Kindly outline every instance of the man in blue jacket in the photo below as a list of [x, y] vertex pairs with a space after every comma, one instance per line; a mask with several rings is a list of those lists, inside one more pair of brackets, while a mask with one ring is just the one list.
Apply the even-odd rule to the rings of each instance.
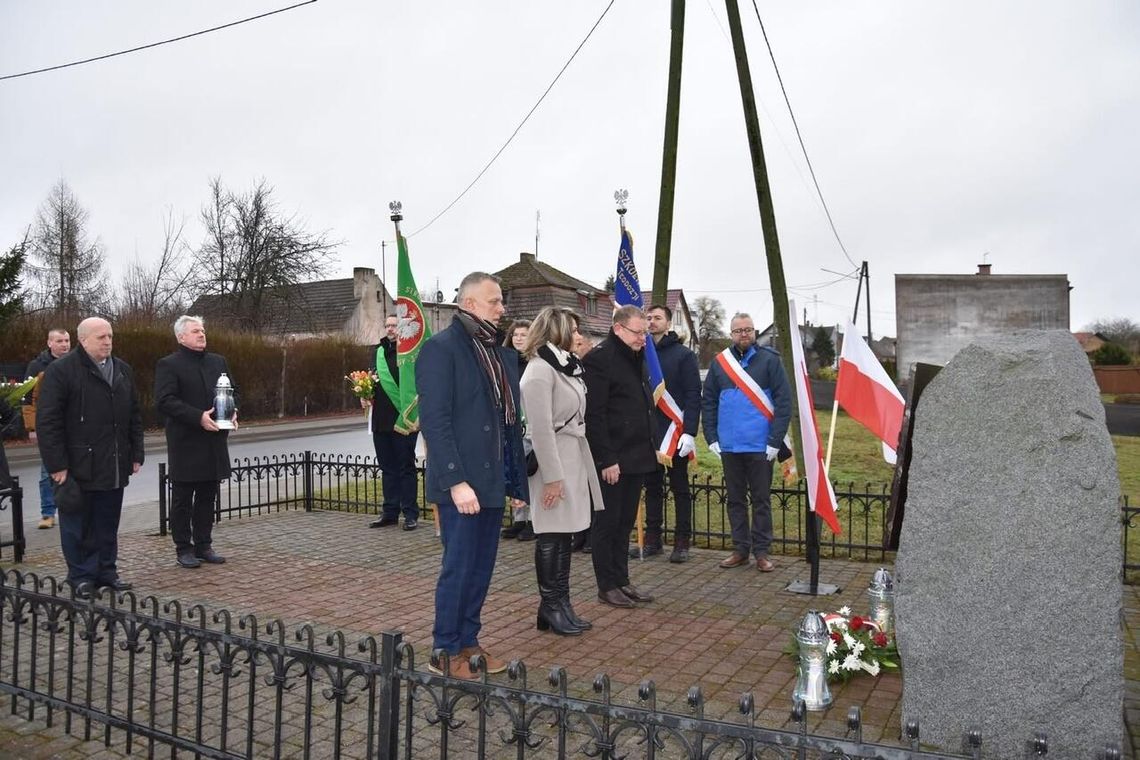
[[[416, 362], [416, 385], [419, 398], [419, 419], [427, 450], [425, 482], [427, 500], [437, 504], [443, 548], [442, 565], [436, 588], [433, 649], [447, 652], [453, 676], [473, 680], [480, 676], [468, 666], [471, 656], [483, 655], [488, 673], [502, 672], [508, 665], [479, 647], [481, 615], [495, 563], [506, 497], [512, 497], [512, 506], [521, 506], [529, 500], [519, 412], [519, 380], [517, 351], [503, 346], [503, 335], [496, 325], [505, 311], [498, 277], [477, 271], [461, 280], [458, 297], [459, 310], [451, 325], [424, 343]], [[441, 673], [434, 662], [428, 669]]]
[[[755, 557], [756, 567], [760, 572], [771, 572], [776, 567], [767, 555], [773, 537], [770, 492], [773, 465], [790, 422], [791, 410], [790, 389], [778, 354], [773, 348], [756, 346], [754, 322], [748, 314], [737, 313], [730, 322], [732, 345], [717, 356], [710, 366], [703, 389], [702, 408], [705, 436], [711, 450], [722, 459], [734, 550], [719, 566], [729, 568], [748, 565], [750, 555]], [[752, 516], [750, 528], [746, 495], [750, 495]]]
[[[688, 473], [689, 456], [695, 447], [695, 436], [698, 430], [701, 404], [701, 385], [697, 355], [682, 343], [676, 332], [670, 330], [672, 312], [666, 305], [654, 304], [646, 310], [648, 332], [655, 345], [666, 388], [682, 413], [682, 429], [671, 467], [667, 468], [659, 464], [655, 472], [646, 477], [645, 485], [646, 527], [643, 550], [645, 557], [662, 553], [662, 534], [664, 526], [664, 482], [667, 470], [675, 511], [674, 548], [669, 557], [670, 562], [682, 563], [688, 560], [692, 529], [692, 502]], [[657, 406], [654, 413], [657, 425], [655, 445], [659, 445], [673, 421]], [[633, 547], [630, 557], [638, 557], [639, 549]]]

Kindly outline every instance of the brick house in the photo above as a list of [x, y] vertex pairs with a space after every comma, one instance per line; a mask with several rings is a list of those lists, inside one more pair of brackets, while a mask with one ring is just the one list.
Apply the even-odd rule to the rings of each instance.
[[[522, 252], [517, 262], [494, 273], [502, 280], [506, 311], [504, 323], [517, 319], [533, 319], [543, 307], [556, 306], [571, 309], [583, 317], [583, 327], [596, 339], [606, 336], [610, 329], [614, 305], [612, 294], [564, 272], [539, 259], [534, 253]], [[673, 313], [673, 327], [686, 338], [691, 348], [696, 346], [696, 334], [691, 313], [682, 289], [669, 289], [666, 304]], [[645, 290], [642, 295], [647, 305], [652, 299], [652, 294]]]

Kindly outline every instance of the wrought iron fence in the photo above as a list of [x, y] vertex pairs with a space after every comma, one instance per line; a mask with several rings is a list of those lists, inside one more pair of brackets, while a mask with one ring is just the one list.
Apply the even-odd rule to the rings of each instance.
[[[0, 530], [0, 558], [3, 558], [5, 549], [12, 549], [15, 563], [21, 562], [26, 548], [26, 541], [23, 522], [23, 491], [19, 483], [18, 477], [14, 477], [9, 487], [0, 489], [0, 513], [8, 512], [10, 514], [11, 538], [5, 538], [2, 530]], [[0, 519], [0, 529], [4, 522]]]
[[[61, 727], [66, 734], [154, 756], [158, 745], [208, 758], [293, 757], [309, 758], [548, 757], [639, 758], [868, 758], [928, 760], [981, 757], [982, 739], [975, 731], [964, 736], [960, 754], [922, 750], [918, 725], [906, 725], [898, 744], [865, 742], [859, 708], [848, 711], [844, 737], [810, 733], [803, 703], [791, 706], [789, 719], [780, 728], [760, 725], [753, 696], [746, 692], [736, 704], [707, 703], [698, 686], [671, 703], [649, 680], [639, 685], [635, 699], [617, 696], [603, 673], [587, 684], [572, 682], [564, 668], [556, 667], [539, 679], [531, 679], [524, 662], [512, 661], [505, 676], [487, 677], [480, 657], [472, 662], [481, 680], [468, 682], [417, 668], [415, 649], [398, 632], [363, 637], [353, 645], [342, 631], [321, 633], [307, 623], [291, 631], [278, 619], [262, 625], [252, 614], [236, 620], [230, 612], [104, 591], [94, 599], [76, 600], [68, 584], [7, 570], [0, 578], [0, 689], [12, 715]], [[1029, 756], [1045, 755], [1047, 739], [1029, 736]], [[1088, 757], [1120, 758], [1119, 750], [1089, 751]], [[437, 652], [434, 666], [449, 673], [448, 660]]]
[[[382, 501], [381, 469], [372, 456], [328, 455], [307, 451], [297, 454], [234, 460], [230, 479], [222, 484], [214, 516], [220, 520], [280, 511], [321, 509], [376, 514]], [[893, 553], [885, 549], [889, 487], [834, 483], [841, 529], [839, 536], [826, 531], [820, 550], [823, 557], [883, 562], [893, 560]], [[695, 475], [691, 480], [694, 544], [708, 548], [732, 548], [731, 531], [726, 512], [726, 488], [723, 481]], [[773, 553], [798, 556], [806, 551], [805, 515], [808, 503], [806, 484], [802, 479], [793, 488], [774, 486], [771, 491], [773, 518]], [[1120, 498], [1123, 556], [1122, 577], [1126, 583], [1140, 582], [1140, 538], [1131, 534], [1140, 514], [1140, 508], [1130, 506], [1127, 495]], [[167, 535], [170, 488], [165, 462], [159, 465], [159, 531]], [[669, 541], [675, 506], [666, 482], [665, 537]], [[421, 515], [431, 517], [421, 477], [419, 483]]]

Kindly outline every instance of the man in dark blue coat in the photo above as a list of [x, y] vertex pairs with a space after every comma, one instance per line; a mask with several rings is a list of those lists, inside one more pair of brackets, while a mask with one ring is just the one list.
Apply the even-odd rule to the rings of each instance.
[[109, 322], [100, 318], [87, 318], [77, 326], [79, 346], [47, 367], [41, 385], [36, 422], [40, 454], [52, 480], [61, 487], [68, 479], [77, 483], [83, 499], [78, 511], [60, 515], [61, 547], [68, 566], [68, 577], [77, 597], [89, 597], [95, 587], [108, 587], [121, 592], [132, 586], [119, 578], [117, 568], [117, 536], [125, 488], [132, 474], [137, 474], [144, 460], [142, 417], [131, 367], [112, 355], [113, 331]]
[[[452, 675], [471, 680], [479, 677], [469, 666], [471, 656], [483, 655], [488, 673], [503, 672], [507, 663], [480, 648], [481, 613], [494, 567], [506, 498], [510, 496], [514, 507], [529, 501], [519, 415], [519, 376], [516, 350], [502, 346], [503, 336], [496, 326], [505, 310], [498, 278], [479, 271], [464, 277], [458, 293], [459, 312], [450, 326], [424, 343], [416, 362], [416, 384], [419, 401], [419, 420], [427, 451], [426, 498], [437, 505], [443, 548], [442, 564], [436, 590], [432, 648], [448, 653]], [[436, 673], [442, 672], [434, 663], [429, 667]]]
[[[688, 474], [689, 454], [694, 451], [700, 416], [701, 398], [701, 385], [697, 355], [681, 342], [676, 332], [670, 330], [672, 312], [666, 305], [654, 304], [646, 310], [649, 335], [654, 342], [666, 387], [682, 413], [683, 426], [676, 453], [669, 468], [658, 464], [655, 472], [648, 475], [645, 482], [646, 523], [645, 527], [644, 556], [652, 556], [662, 552], [662, 536], [664, 524], [664, 482], [667, 471], [675, 508], [674, 547], [669, 559], [673, 564], [688, 561], [692, 529], [692, 501]], [[656, 435], [660, 437], [666, 434], [672, 422], [658, 406], [655, 411], [657, 427]], [[638, 556], [639, 551], [636, 547], [631, 550], [631, 557]]]
[[206, 351], [207, 340], [202, 317], [183, 315], [174, 322], [174, 332], [180, 348], [158, 361], [155, 373], [155, 403], [165, 425], [172, 498], [170, 516], [171, 529], [178, 564], [185, 568], [198, 568], [202, 563], [221, 564], [226, 560], [212, 548], [212, 528], [220, 481], [229, 478], [231, 470], [228, 449], [228, 430], [220, 430], [214, 417], [214, 400], [219, 377], [230, 372], [225, 357]]

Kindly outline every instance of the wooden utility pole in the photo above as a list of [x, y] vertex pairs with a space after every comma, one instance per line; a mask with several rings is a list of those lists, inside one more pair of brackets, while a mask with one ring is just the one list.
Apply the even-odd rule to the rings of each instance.
[[[764, 239], [767, 264], [773, 300], [773, 317], [779, 333], [782, 363], [791, 389], [796, 387], [795, 368], [793, 360], [791, 318], [781, 255], [752, 84], [738, 6], [736, 0], [725, 0], [736, 64]], [[810, 581], [806, 585], [800, 582], [792, 583], [788, 588], [793, 591], [815, 595], [821, 593], [834, 593], [838, 588], [829, 584], [825, 587], [819, 583], [819, 520], [810, 508], [805, 515], [806, 526], [807, 555], [810, 566]], [[794, 453], [798, 473], [806, 473], [802, 436], [796, 435]], [[792, 393], [792, 413], [789, 427], [798, 430], [799, 413], [796, 393]], [[811, 410], [804, 410], [804, 414], [811, 414]]]
[[671, 251], [677, 154], [685, 4], [685, 0], [672, 0], [670, 62], [668, 78], [666, 117], [661, 176], [652, 293], [652, 302], [664, 304], [666, 300]]
[[[782, 362], [790, 386], [794, 388], [795, 384], [787, 290], [765, 161], [753, 88], [738, 7], [736, 0], [726, 0], [726, 8], [734, 51], [753, 169], [755, 185], [762, 225], [768, 271], [773, 301], [773, 317], [779, 334]], [[795, 453], [798, 472], [805, 473], [801, 443], [796, 435]], [[795, 427], [798, 417], [794, 393], [791, 427]]]

